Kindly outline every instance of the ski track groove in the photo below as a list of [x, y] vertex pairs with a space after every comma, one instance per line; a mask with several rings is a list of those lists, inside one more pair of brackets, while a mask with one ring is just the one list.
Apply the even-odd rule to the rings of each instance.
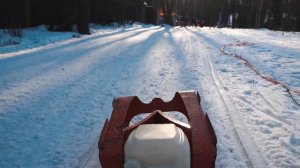
[[[262, 167], [262, 168], [267, 166], [266, 163], [265, 159], [260, 156], [262, 156], [261, 151], [257, 148], [255, 144], [251, 138], [247, 138], [247, 131], [243, 123], [239, 122], [239, 114], [233, 114], [238, 110], [234, 107], [229, 105], [232, 101], [230, 97], [226, 96], [226, 94], [224, 90], [223, 92], [224, 85], [218, 74], [214, 65], [212, 62], [211, 57], [207, 57], [208, 60], [212, 76], [214, 81], [216, 85], [216, 89], [218, 92], [229, 116], [231, 122], [234, 129], [235, 134], [244, 153], [247, 159], [246, 163], [248, 167]], [[208, 45], [207, 48], [211, 48]]]
[[[219, 77], [211, 60], [210, 56], [207, 56], [207, 58], [210, 70], [211, 75], [213, 80], [215, 84], [215, 89], [217, 92], [221, 101], [225, 108], [227, 113], [226, 114], [230, 121], [232, 126], [235, 138], [233, 139], [236, 139], [246, 160], [245, 162], [248, 168], [249, 167], [254, 167], [256, 165], [262, 163], [259, 160], [257, 164], [257, 159], [249, 156], [249, 149], [246, 149], [244, 145], [245, 141], [245, 139], [242, 139], [241, 132], [245, 130], [239, 131], [238, 127], [237, 129], [236, 120], [233, 120], [233, 117], [230, 111], [233, 109], [229, 109], [228, 102], [226, 102], [224, 93], [221, 88], [222, 87], [223, 87], [222, 81], [220, 79], [216, 79], [219, 78]], [[198, 42], [199, 40], [201, 44], [201, 45], [206, 46], [206, 49], [210, 49], [210, 47], [209, 47], [201, 41], [198, 38]], [[247, 142], [247, 145], [251, 144], [251, 146], [253, 146], [252, 143], [253, 142]], [[194, 30], [191, 30], [189, 31], [195, 33]], [[254, 166], [254, 163], [252, 162], [256, 162], [256, 164]], [[199, 59], [197, 59], [197, 62], [199, 62]], [[201, 36], [200, 39], [202, 39]], [[252, 160], [256, 159], [255, 160], [255, 161]]]
[[215, 70], [210, 58], [209, 56], [208, 59], [212, 76], [213, 76], [213, 80], [215, 81], [216, 87], [219, 94], [226, 109], [226, 111], [229, 116], [231, 122], [234, 129], [234, 132], [245, 155], [247, 159], [246, 163], [248, 166], [249, 167], [254, 167], [253, 162], [248, 153], [250, 152], [245, 148], [245, 147], [241, 138], [241, 133], [238, 131], [234, 121], [232, 115], [230, 111], [234, 109], [230, 108], [232, 109], [229, 109], [228, 103], [226, 103], [223, 90], [222, 92], [221, 90], [221, 86], [222, 88], [223, 86], [220, 80], [216, 78], [220, 78], [219, 77], [217, 74], [216, 70]]
[[[279, 112], [265, 97], [260, 91], [256, 89], [256, 86], [254, 86], [254, 90], [252, 87], [252, 91], [256, 91], [256, 95], [257, 95], [261, 98], [264, 103], [259, 103], [264, 105], [263, 106], [254, 104], [250, 102], [252, 101], [246, 101], [246, 99], [242, 97], [237, 101], [242, 101], [252, 108], [256, 109], [256, 113], [257, 112], [261, 113], [260, 117], [266, 116], [271, 119], [270, 121], [275, 124], [277, 123], [281, 123], [281, 128], [286, 131], [284, 132], [289, 132], [290, 127], [292, 126], [292, 122], [291, 122], [283, 117], [280, 117], [273, 112], [271, 111]], [[286, 156], [288, 157], [281, 157], [280, 162], [276, 162], [280, 164], [278, 165], [272, 165], [272, 162], [266, 162], [269, 166], [273, 167], [281, 165], [280, 166], [280, 167], [289, 163], [292, 163], [295, 158], [293, 158]], [[277, 157], [275, 153], [274, 155], [269, 152], [266, 156], [265, 153], [260, 152], [262, 156], [266, 157], [263, 159], [269, 159], [271, 160], [275, 158], [273, 157]], [[286, 150], [282, 152], [289, 152], [293, 155], [298, 152], [291, 146], [285, 145], [286, 146]], [[241, 40], [237, 40], [231, 36], [225, 34], [219, 30], [217, 30], [218, 34], [223, 34], [218, 36], [227, 36], [226, 40], [227, 39], [234, 39], [231, 41], [235, 41], [239, 42]], [[260, 129], [264, 129], [264, 126], [269, 126], [265, 123], [264, 123], [258, 128]], [[262, 144], [258, 144], [264, 146], [269, 144], [266, 142], [262, 142]], [[286, 144], [285, 140], [281, 140], [281, 144]], [[272, 142], [272, 145], [276, 145], [276, 142]], [[267, 149], [272, 150], [268, 146]], [[274, 134], [275, 138], [278, 135]], [[285, 134], [285, 138], [290, 138], [286, 136]], [[252, 118], [255, 117], [253, 114]], [[276, 150], [273, 152], [277, 152]]]

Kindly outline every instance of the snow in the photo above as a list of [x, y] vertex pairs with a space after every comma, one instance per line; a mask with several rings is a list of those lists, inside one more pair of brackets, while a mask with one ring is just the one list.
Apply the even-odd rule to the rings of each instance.
[[[8, 36], [0, 35], [0, 159], [0, 167], [58, 167], [99, 167], [97, 142], [105, 119], [110, 117], [112, 109], [111, 104], [114, 97], [136, 95], [144, 102], [149, 102], [156, 97], [160, 97], [166, 101], [171, 100], [177, 90], [197, 90], [201, 97], [202, 108], [208, 113], [218, 139], [216, 167], [300, 167], [300, 106], [295, 103], [300, 102], [300, 96], [297, 92], [300, 88], [300, 34], [276, 32], [265, 29], [256, 30], [250, 29], [212, 29], [208, 28], [156, 26], [135, 24], [122, 28], [92, 25], [92, 36], [83, 36], [70, 32], [48, 32], [44, 26], [22, 30], [23, 35], [18, 44], [8, 45], [7, 41], [15, 39]], [[262, 78], [237, 58], [219, 51], [223, 46], [227, 52], [241, 56], [248, 61], [262, 74], [291, 88], [290, 94], [280, 85], [276, 85]], [[175, 113], [174, 117], [184, 122], [184, 117]], [[252, 45], [238, 46], [241, 42], [248, 42]], [[140, 115], [133, 120], [139, 120]]]

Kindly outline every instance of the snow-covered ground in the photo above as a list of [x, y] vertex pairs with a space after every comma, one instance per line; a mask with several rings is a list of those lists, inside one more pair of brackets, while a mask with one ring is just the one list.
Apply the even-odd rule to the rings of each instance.
[[[24, 36], [18, 45], [4, 45], [9, 37], [0, 36], [0, 111], [0, 167], [41, 167], [46, 168], [59, 167], [99, 167], [97, 142], [105, 119], [109, 117], [112, 110], [111, 103], [114, 97], [136, 95], [146, 103], [158, 96], [166, 101], [172, 99], [176, 91], [185, 90], [196, 90], [200, 93], [202, 107], [209, 115], [218, 139], [216, 167], [300, 167], [300, 106], [296, 104], [300, 102], [300, 33], [284, 33], [269, 30], [233, 29], [212, 29], [208, 28], [155, 26], [136, 24], [125, 28], [94, 26], [91, 36], [80, 36], [75, 33], [67, 33], [49, 32], [43, 27], [22, 30]], [[263, 76], [286, 85], [291, 91], [264, 79], [238, 59], [220, 52], [221, 47], [229, 53], [241, 56], [252, 64]], [[252, 45], [239, 45], [246, 42]], [[180, 116], [174, 115], [181, 120]]]

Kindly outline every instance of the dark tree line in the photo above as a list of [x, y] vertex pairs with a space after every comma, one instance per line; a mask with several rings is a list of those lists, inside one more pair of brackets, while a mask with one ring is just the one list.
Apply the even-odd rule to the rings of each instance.
[[203, 21], [204, 26], [211, 26], [241, 28], [259, 28], [263, 27], [277, 30], [290, 31], [300, 31], [300, 0], [0, 0], [0, 28], [6, 31], [17, 35], [20, 34], [19, 28], [35, 26], [42, 24], [46, 24], [50, 26], [49, 30], [58, 31], [70, 31], [72, 25], [76, 25], [79, 32], [83, 34], [89, 34], [89, 30], [88, 23], [110, 24], [114, 22], [120, 25], [130, 22], [137, 21], [156, 24], [162, 22], [172, 25], [177, 21], [181, 19], [186, 21], [186, 24], [190, 24], [192, 20]]
[[0, 0], [0, 28], [9, 31], [16, 30], [20, 28], [36, 26], [41, 24], [45, 24], [49, 25], [51, 30], [56, 31], [67, 31], [71, 30], [72, 25], [76, 24], [79, 32], [83, 34], [89, 34], [88, 24], [90, 20], [90, 0]]
[[[175, 11], [178, 16], [182, 16], [184, 18], [197, 18], [205, 21], [205, 26], [213, 26], [226, 27], [228, 26], [236, 28], [268, 28], [278, 30], [296, 31], [300, 31], [300, 0], [171, 0], [171, 4], [170, 7], [168, 3], [163, 4], [169, 7], [166, 8], [172, 8], [171, 10]], [[233, 21], [229, 24], [229, 18]], [[163, 1], [170, 1], [170, 0], [160, 0]]]

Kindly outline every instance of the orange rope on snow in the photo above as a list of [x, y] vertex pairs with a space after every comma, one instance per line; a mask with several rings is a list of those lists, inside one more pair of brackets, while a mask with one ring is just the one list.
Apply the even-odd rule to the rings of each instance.
[[221, 52], [226, 55], [232, 56], [242, 61], [243, 63], [244, 64], [252, 70], [259, 76], [267, 81], [268, 81], [274, 84], [275, 85], [280, 85], [288, 91], [286, 92], [288, 92], [295, 103], [300, 106], [300, 104], [297, 102], [296, 101], [292, 95], [291, 91], [292, 92], [293, 92], [299, 96], [300, 96], [300, 90], [294, 90], [292, 89], [287, 85], [281, 82], [276, 80], [271, 77], [264, 75], [252, 64], [248, 60], [244, 58], [240, 55], [235, 54], [225, 50], [226, 47], [231, 46], [241, 47], [242, 46], [250, 46], [255, 44], [256, 43], [248, 42], [242, 42], [234, 44], [229, 44], [223, 45], [220, 49]]

